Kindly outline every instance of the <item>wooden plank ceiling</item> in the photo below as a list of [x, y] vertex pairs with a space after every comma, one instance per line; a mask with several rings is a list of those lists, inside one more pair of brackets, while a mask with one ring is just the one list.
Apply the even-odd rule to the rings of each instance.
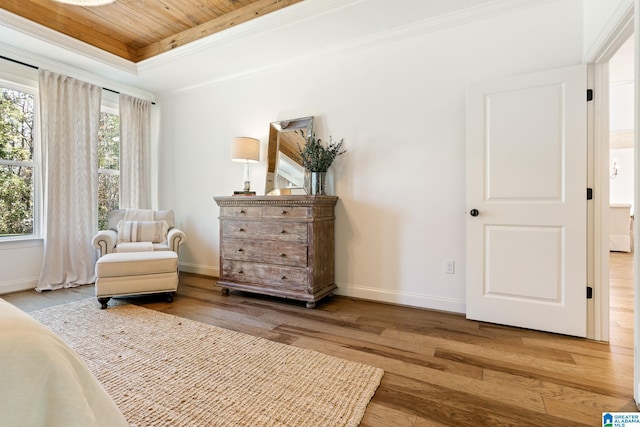
[[188, 43], [240, 24], [296, 3], [303, 0], [117, 0], [113, 3], [96, 7], [85, 7], [59, 3], [53, 0], [2, 0], [0, 7], [10, 12], [133, 62], [139, 62]]

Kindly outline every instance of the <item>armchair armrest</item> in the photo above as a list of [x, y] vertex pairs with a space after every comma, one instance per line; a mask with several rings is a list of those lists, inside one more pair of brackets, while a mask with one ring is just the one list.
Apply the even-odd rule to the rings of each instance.
[[167, 235], [167, 240], [169, 249], [177, 253], [180, 245], [186, 241], [186, 237], [184, 233], [180, 230], [176, 228], [172, 228]]
[[100, 258], [104, 255], [109, 253], [113, 253], [117, 242], [117, 232], [109, 229], [100, 231], [93, 237], [92, 242], [93, 246], [100, 251]]

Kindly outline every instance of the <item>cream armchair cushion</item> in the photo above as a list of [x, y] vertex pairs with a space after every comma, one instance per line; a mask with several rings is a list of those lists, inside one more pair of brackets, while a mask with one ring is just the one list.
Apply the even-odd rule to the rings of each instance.
[[142, 242], [161, 243], [166, 242], [168, 230], [168, 225], [166, 221], [130, 221], [120, 220], [117, 227], [118, 239], [118, 245], [125, 243], [133, 243]]
[[[174, 214], [172, 210], [133, 210], [119, 209], [110, 212], [108, 218], [108, 229], [97, 232], [92, 241], [94, 247], [100, 251], [100, 257], [110, 253], [157, 251], [166, 251], [170, 250], [178, 253], [180, 244], [184, 242], [186, 238], [184, 233], [175, 227]], [[157, 230], [159, 226], [160, 232], [167, 236], [158, 237]], [[126, 236], [119, 236], [119, 225], [121, 231], [125, 231]], [[130, 228], [134, 226], [138, 230], [134, 233]]]

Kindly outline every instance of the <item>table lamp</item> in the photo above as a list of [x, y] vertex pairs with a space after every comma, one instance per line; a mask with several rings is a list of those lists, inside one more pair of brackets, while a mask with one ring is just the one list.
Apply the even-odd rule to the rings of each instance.
[[250, 191], [250, 163], [258, 163], [260, 159], [260, 142], [258, 139], [247, 137], [234, 137], [231, 149], [231, 161], [244, 162], [244, 185], [242, 191], [235, 191], [234, 194], [255, 194], [255, 192]]

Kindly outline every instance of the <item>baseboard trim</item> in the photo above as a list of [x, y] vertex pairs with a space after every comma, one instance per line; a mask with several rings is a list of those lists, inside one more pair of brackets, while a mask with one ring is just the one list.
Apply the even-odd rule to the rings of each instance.
[[206, 276], [219, 277], [219, 267], [191, 263], [179, 262], [179, 270], [184, 272], [198, 274]]
[[[334, 293], [343, 296], [378, 302], [395, 304], [448, 312], [462, 314], [466, 314], [466, 301], [430, 295], [385, 290], [362, 286], [337, 284], [338, 287]], [[188, 263], [180, 263], [180, 271], [182, 272], [195, 274], [217, 278], [219, 277], [219, 268], [211, 266]]]
[[38, 278], [32, 278], [28, 279], [16, 281], [0, 283], [0, 295], [5, 294], [27, 290], [32, 290], [36, 288], [38, 282]]
[[465, 314], [466, 312], [466, 301], [436, 296], [404, 292], [399, 292], [360, 286], [338, 284], [335, 294], [338, 295], [383, 302], [410, 306], [434, 310]]

